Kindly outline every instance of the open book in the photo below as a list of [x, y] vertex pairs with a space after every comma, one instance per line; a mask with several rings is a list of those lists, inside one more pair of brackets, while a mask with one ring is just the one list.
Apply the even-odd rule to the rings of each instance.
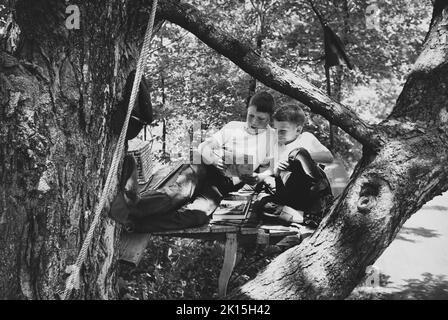
[[240, 220], [244, 220], [249, 218], [250, 212], [250, 204], [251, 206], [253, 192], [238, 191], [240, 192], [232, 192], [227, 195], [225, 199], [220, 202], [220, 206], [213, 212], [213, 221], [224, 221], [233, 220], [231, 221]]
[[229, 177], [241, 177], [246, 175], [252, 175], [254, 171], [253, 158], [251, 155], [243, 154], [236, 154], [228, 151], [224, 151], [223, 159], [226, 166], [225, 174]]
[[246, 214], [245, 209], [247, 203], [239, 201], [234, 203], [230, 201], [222, 200], [220, 204], [220, 207], [215, 210], [213, 214], [213, 221], [232, 220], [239, 220], [246, 219]]

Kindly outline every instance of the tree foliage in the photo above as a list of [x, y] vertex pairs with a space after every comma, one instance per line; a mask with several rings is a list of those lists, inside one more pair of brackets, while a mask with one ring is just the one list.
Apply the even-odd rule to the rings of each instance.
[[[349, 57], [355, 66], [354, 71], [343, 68], [332, 68], [332, 86], [338, 89], [336, 98], [353, 108], [362, 118], [372, 123], [379, 123], [389, 113], [396, 100], [411, 66], [420, 50], [430, 21], [431, 1], [379, 1], [380, 15], [379, 30], [366, 28], [366, 2], [358, 0], [332, 1], [315, 0], [315, 4], [343, 41]], [[218, 128], [230, 120], [243, 119], [246, 99], [249, 92], [250, 77], [230, 62], [212, 50], [186, 31], [167, 22], [153, 40], [153, 57], [148, 64], [147, 75], [153, 83], [153, 97], [160, 118], [164, 117], [168, 123], [168, 149], [177, 152], [182, 151], [179, 141], [193, 121], [201, 121], [206, 129]], [[246, 40], [256, 47], [256, 40], [260, 30], [259, 20], [261, 15], [266, 26], [263, 31], [263, 45], [259, 53], [279, 65], [302, 75], [314, 85], [325, 91], [325, 77], [323, 65], [323, 35], [320, 23], [306, 0], [296, 1], [282, 1], [254, 0], [250, 1], [189, 1], [214, 20], [219, 27]], [[212, 259], [204, 265], [203, 255], [214, 256], [222, 250], [199, 241], [189, 242], [185, 245], [182, 241], [160, 243], [155, 238], [142, 263], [159, 275], [145, 281], [151, 285], [152, 298], [213, 298], [213, 290], [205, 284], [213, 283], [220, 266], [221, 259]], [[360, 145], [347, 135], [339, 131], [336, 152], [350, 165], [360, 158]], [[329, 144], [328, 123], [323, 118], [308, 112], [309, 122], [306, 129], [312, 131], [325, 143]], [[263, 250], [265, 260], [250, 272], [246, 270], [236, 270], [238, 281], [244, 281], [254, 276], [255, 272], [269, 261], [269, 255]], [[129, 294], [129, 284], [140, 279], [145, 272], [131, 274], [127, 270], [122, 274], [128, 287], [124, 292]], [[291, 102], [290, 98], [279, 94], [259, 84], [257, 88], [270, 91], [275, 97], [278, 104]], [[170, 263], [173, 253], [185, 260], [180, 264]], [[244, 263], [249, 263], [257, 254], [246, 251]], [[198, 286], [186, 285], [181, 280], [187, 275]], [[165, 268], [160, 268], [160, 261], [165, 261]], [[142, 290], [133, 296], [143, 297]]]
[[[380, 21], [379, 30], [366, 28], [366, 3], [360, 0], [328, 1], [315, 1], [316, 5], [330, 25], [343, 41], [351, 61], [355, 66], [354, 71], [338, 67], [332, 68], [332, 86], [338, 100], [351, 107], [365, 120], [372, 123], [379, 123], [389, 113], [397, 98], [409, 70], [423, 42], [430, 20], [430, 1], [378, 1]], [[245, 103], [249, 93], [250, 77], [232, 63], [215, 52], [192, 35], [177, 26], [166, 23], [153, 40], [154, 53], [148, 65], [147, 75], [153, 82], [153, 97], [160, 117], [168, 121], [168, 150], [175, 154], [186, 151], [179, 147], [187, 128], [191, 126], [193, 121], [200, 121], [204, 129], [215, 130], [230, 120], [244, 119]], [[256, 47], [260, 16], [264, 18], [263, 43], [260, 54], [282, 67], [302, 75], [313, 84], [325, 91], [326, 82], [323, 64], [323, 34], [321, 25], [307, 1], [241, 0], [237, 1], [189, 1], [213, 19], [220, 28], [240, 37]], [[339, 131], [336, 140], [336, 152], [350, 168], [361, 157], [360, 145], [349, 136]], [[306, 129], [316, 134], [324, 144], [329, 145], [329, 134], [328, 121], [307, 111], [309, 121]], [[258, 90], [268, 90], [275, 96], [278, 106], [292, 100], [258, 83]], [[161, 96], [165, 94], [165, 105]]]

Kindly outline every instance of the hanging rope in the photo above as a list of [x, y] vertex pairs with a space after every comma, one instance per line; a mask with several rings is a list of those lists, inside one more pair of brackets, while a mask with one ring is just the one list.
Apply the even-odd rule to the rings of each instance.
[[126, 116], [112, 160], [104, 188], [101, 195], [100, 200], [95, 212], [94, 218], [91, 224], [78, 256], [74, 265], [68, 266], [66, 270], [70, 274], [66, 281], [66, 287], [61, 299], [64, 300], [70, 297], [72, 289], [79, 289], [79, 277], [80, 269], [86, 259], [88, 250], [91, 244], [92, 239], [102, 211], [104, 207], [107, 196], [109, 194], [116, 182], [117, 173], [119, 164], [122, 157], [127, 130], [131, 113], [135, 103], [144, 69], [144, 65], [149, 57], [149, 51], [157, 5], [157, 0], [153, 0], [151, 15], [147, 27], [142, 50], [137, 63], [136, 74], [134, 79], [132, 91]]

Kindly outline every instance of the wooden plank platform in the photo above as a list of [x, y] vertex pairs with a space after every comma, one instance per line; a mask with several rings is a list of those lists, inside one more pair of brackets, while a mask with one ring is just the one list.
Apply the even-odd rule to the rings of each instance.
[[220, 241], [225, 242], [224, 259], [218, 282], [218, 294], [220, 298], [226, 295], [227, 286], [235, 265], [237, 252], [239, 244], [246, 242], [250, 242], [265, 245], [274, 244], [279, 242], [289, 236], [294, 236], [299, 239], [303, 238], [303, 234], [310, 234], [314, 231], [305, 227], [299, 229], [295, 228], [275, 225], [260, 225], [256, 227], [232, 226], [216, 225], [210, 224], [203, 227], [169, 231], [150, 233], [127, 233], [124, 231], [121, 238], [120, 257], [120, 261], [137, 266], [142, 258], [151, 236], [159, 236], [189, 238]]
[[[251, 191], [246, 190], [232, 193], [224, 199], [222, 206], [215, 211], [215, 222], [212, 218], [209, 224], [201, 227], [178, 230], [174, 230], [142, 234], [123, 232], [121, 237], [120, 256], [119, 261], [137, 266], [143, 256], [151, 236], [177, 237], [219, 241], [225, 242], [224, 262], [219, 277], [218, 292], [220, 297], [225, 296], [228, 282], [235, 266], [238, 245], [244, 242], [249, 242], [266, 245], [284, 242], [285, 247], [291, 243], [298, 243], [315, 231], [304, 226], [294, 228], [277, 225], [245, 225], [227, 221], [220, 215], [226, 214], [226, 210], [231, 210], [236, 208], [244, 207], [243, 211], [247, 213], [250, 207], [242, 205], [253, 200]], [[332, 164], [324, 168], [330, 182], [334, 196], [338, 196], [343, 191], [349, 180], [348, 175], [341, 161], [337, 160]], [[157, 189], [167, 181], [175, 176], [179, 171], [182, 163], [173, 163], [168, 167], [151, 177], [151, 183], [147, 184], [145, 188]]]
[[[302, 233], [306, 228], [302, 230], [295, 228], [277, 225], [257, 224], [254, 225], [251, 214], [250, 205], [255, 199], [253, 196], [253, 191], [246, 190], [231, 194], [223, 200], [225, 205], [217, 209], [216, 218], [211, 220], [209, 224], [201, 227], [157, 232], [143, 234], [123, 232], [121, 237], [120, 256], [119, 261], [137, 266], [143, 256], [151, 236], [157, 236], [176, 237], [220, 241], [225, 243], [224, 260], [222, 268], [220, 273], [218, 287], [218, 293], [220, 297], [225, 296], [228, 282], [235, 266], [238, 245], [245, 242], [249, 242], [264, 245], [274, 244], [280, 241], [286, 237], [292, 237], [296, 244], [303, 238]], [[233, 214], [237, 214], [241, 216], [240, 211], [246, 219], [237, 221], [225, 219], [233, 219]], [[157, 183], [155, 178], [153, 183], [157, 186], [164, 182], [164, 178]], [[226, 217], [226, 210], [230, 211], [233, 213]]]
[[300, 233], [288, 227], [273, 225], [261, 225], [256, 227], [234, 226], [218, 225], [210, 224], [202, 227], [177, 230], [148, 233], [128, 233], [124, 230], [121, 237], [120, 256], [120, 260], [137, 266], [139, 263], [143, 255], [151, 236], [179, 237], [184, 238], [200, 239], [207, 240], [224, 241], [226, 238], [226, 234], [231, 233], [238, 234], [241, 236], [259, 235], [261, 231], [268, 234], [270, 238], [287, 237], [285, 236], [296, 235]]

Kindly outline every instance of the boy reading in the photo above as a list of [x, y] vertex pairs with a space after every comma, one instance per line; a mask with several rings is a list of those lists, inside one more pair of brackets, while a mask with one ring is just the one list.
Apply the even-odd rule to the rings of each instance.
[[252, 168], [252, 172], [245, 172], [245, 175], [237, 177], [233, 175], [233, 182], [235, 183], [243, 181], [249, 184], [255, 184], [262, 181], [271, 173], [266, 171], [259, 173], [253, 172], [260, 168], [267, 168], [274, 159], [273, 149], [275, 136], [275, 131], [269, 125], [274, 108], [274, 101], [272, 96], [266, 92], [259, 92], [251, 98], [247, 111], [246, 122], [234, 121], [227, 123], [223, 128], [197, 147], [205, 164], [210, 164], [217, 168], [224, 175], [230, 175], [227, 169], [229, 166], [249, 164]]
[[[316, 163], [330, 163], [334, 160], [331, 152], [311, 133], [302, 131], [306, 120], [303, 110], [297, 105], [287, 105], [279, 108], [273, 115], [273, 126], [277, 130], [278, 140], [278, 155], [274, 171], [276, 189], [274, 195], [263, 198], [258, 205], [266, 216], [275, 217], [291, 222], [308, 223], [315, 226], [320, 222], [324, 209], [332, 198], [330, 185], [323, 171]], [[288, 210], [290, 208], [295, 210]]]

